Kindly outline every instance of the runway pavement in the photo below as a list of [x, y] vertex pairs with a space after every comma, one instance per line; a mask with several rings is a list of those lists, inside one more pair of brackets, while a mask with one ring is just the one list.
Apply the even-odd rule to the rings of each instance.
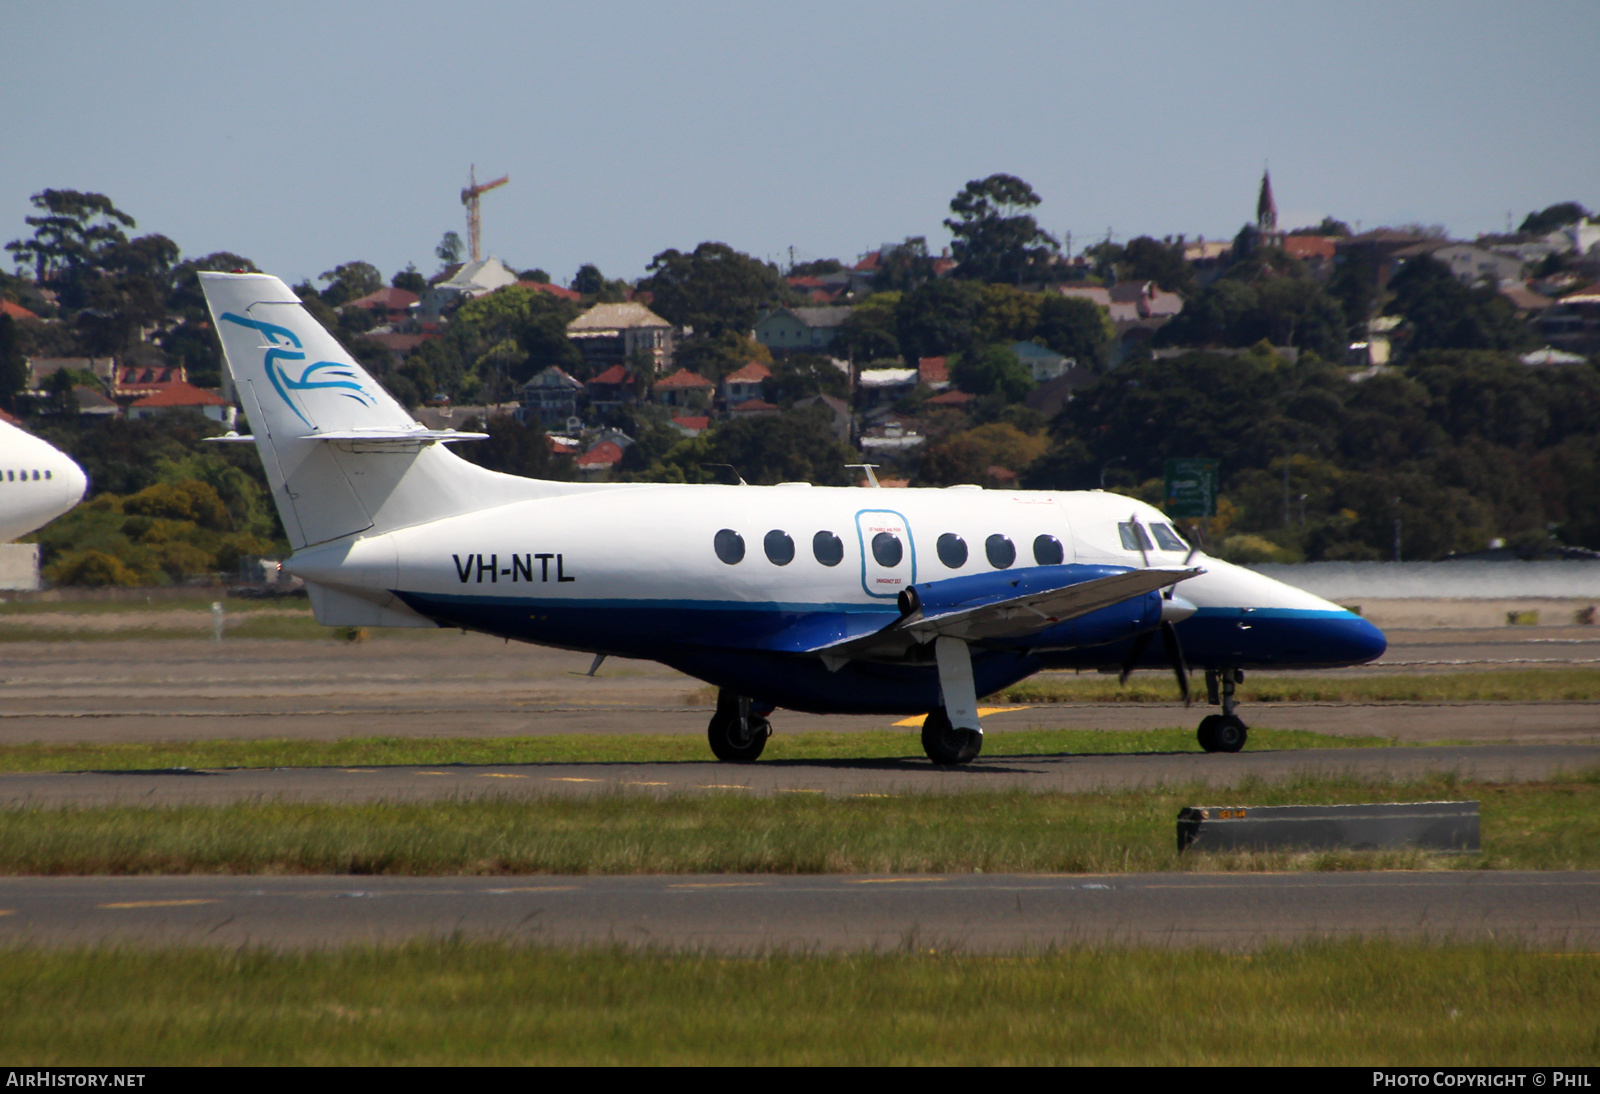
[[[429, 632], [420, 637], [386, 637], [363, 643], [255, 640], [187, 641], [10, 642], [0, 663], [0, 744], [31, 742], [99, 742], [209, 739], [500, 736], [588, 733], [703, 733], [710, 711], [701, 683], [650, 661], [608, 660], [595, 678], [585, 676], [591, 657], [451, 632]], [[1246, 685], [1243, 715], [1252, 726], [1387, 737], [1410, 742], [1444, 740], [1600, 743], [1600, 703], [1328, 704], [1250, 704]], [[1373, 667], [1340, 672], [1471, 671], [1484, 665], [1580, 665], [1600, 657], [1592, 627], [1397, 633], [1385, 659]], [[1116, 730], [1195, 726], [1204, 711], [1173, 704], [1059, 704], [993, 716], [991, 729], [1062, 727]], [[894, 719], [780, 711], [774, 720], [778, 733], [878, 729]]]
[[983, 953], [1089, 942], [1252, 950], [1270, 942], [1355, 935], [1400, 939], [1491, 940], [1553, 950], [1592, 952], [1600, 943], [1600, 872], [1549, 873], [1447, 872], [1438, 873], [1029, 875], [512, 877], [508, 878], [196, 877], [0, 878], [0, 944], [157, 943], [294, 947], [393, 942], [422, 937], [495, 939], [558, 945], [595, 944], [750, 953], [766, 949], [835, 950], [958, 949]]

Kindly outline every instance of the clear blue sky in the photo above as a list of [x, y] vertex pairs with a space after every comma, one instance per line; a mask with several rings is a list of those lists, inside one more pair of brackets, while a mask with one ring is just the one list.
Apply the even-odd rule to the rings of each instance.
[[949, 200], [967, 180], [1002, 171], [1024, 177], [1042, 197], [1041, 225], [1081, 246], [1086, 237], [1178, 234], [1230, 237], [1251, 214], [1262, 166], [1269, 163], [1283, 220], [1291, 227], [1331, 214], [1364, 227], [1422, 221], [1469, 238], [1562, 199], [1600, 207], [1600, 147], [1593, 116], [1600, 93], [1600, 4], [1582, 3], [561, 3], [89, 3], [0, 1], [0, 241], [27, 234], [28, 195], [46, 187], [99, 191], [191, 255], [232, 249], [291, 281], [361, 258], [390, 275], [410, 261], [430, 273], [441, 234], [466, 229], [458, 194], [474, 161], [481, 180], [509, 173], [512, 184], [484, 198], [485, 248], [518, 267], [542, 266], [563, 283], [586, 261], [613, 277], [639, 277], [655, 252], [714, 239], [763, 257], [846, 258], [911, 234], [943, 247]]

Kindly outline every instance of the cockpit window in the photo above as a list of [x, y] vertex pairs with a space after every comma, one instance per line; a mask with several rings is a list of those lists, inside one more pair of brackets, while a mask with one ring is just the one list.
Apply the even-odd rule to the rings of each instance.
[[1163, 523], [1156, 523], [1149, 526], [1160, 549], [1166, 551], [1187, 551], [1187, 545], [1175, 532], [1170, 525]]
[[1144, 551], [1153, 550], [1154, 546], [1142, 525], [1132, 521], [1119, 523], [1118, 527], [1122, 547], [1129, 551]]

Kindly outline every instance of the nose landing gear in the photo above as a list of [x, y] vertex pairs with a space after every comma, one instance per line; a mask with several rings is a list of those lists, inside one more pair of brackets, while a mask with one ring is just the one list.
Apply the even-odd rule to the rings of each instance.
[[1221, 669], [1207, 668], [1206, 675], [1208, 702], [1222, 705], [1223, 713], [1210, 715], [1203, 719], [1197, 730], [1198, 742], [1206, 752], [1239, 752], [1247, 742], [1248, 728], [1236, 714], [1234, 694], [1236, 685], [1243, 682], [1243, 672], [1232, 668]]

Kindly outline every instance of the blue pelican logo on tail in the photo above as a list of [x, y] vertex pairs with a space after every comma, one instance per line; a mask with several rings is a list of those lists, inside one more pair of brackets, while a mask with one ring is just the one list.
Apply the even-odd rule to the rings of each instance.
[[[347, 366], [336, 362], [322, 361], [305, 366], [297, 380], [285, 369], [283, 361], [305, 361], [301, 342], [293, 332], [283, 327], [239, 316], [233, 313], [225, 313], [220, 317], [223, 321], [256, 330], [266, 336], [272, 344], [267, 350], [263, 363], [268, 377], [280, 397], [308, 428], [315, 429], [314, 425], [299, 409], [289, 395], [289, 390], [340, 389], [339, 394], [357, 401], [366, 406], [375, 406], [376, 402], [356, 379], [358, 374]], [[316, 379], [311, 378], [315, 372], [332, 369]], [[286, 345], [294, 348], [279, 348]]]

